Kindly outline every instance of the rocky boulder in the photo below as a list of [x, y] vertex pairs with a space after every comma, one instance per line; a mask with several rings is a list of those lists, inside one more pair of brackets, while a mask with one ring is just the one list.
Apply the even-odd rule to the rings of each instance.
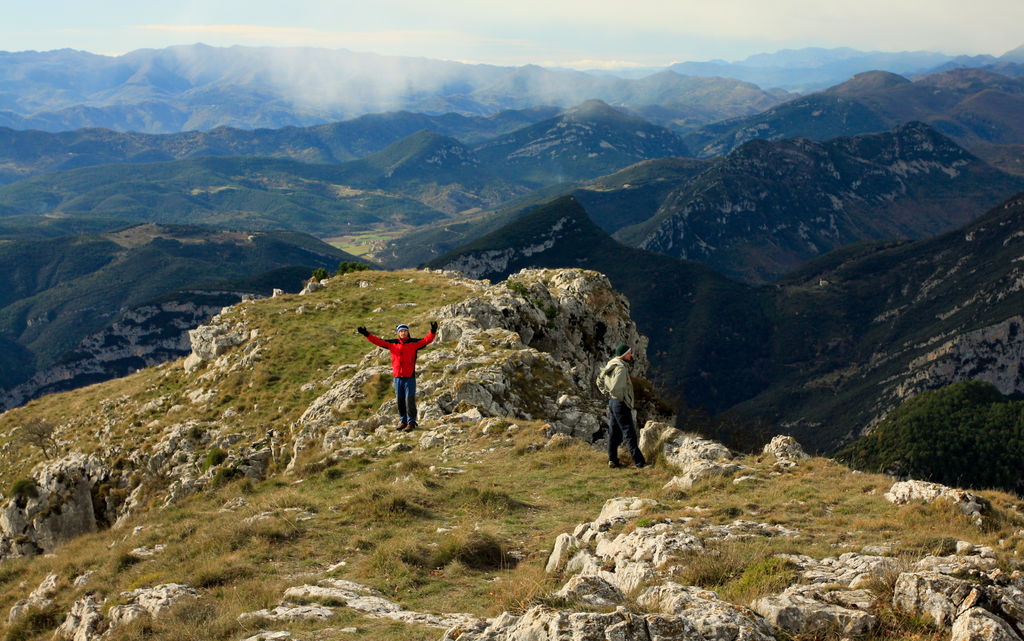
[[111, 522], [113, 518], [98, 493], [100, 486], [110, 478], [111, 472], [98, 456], [73, 453], [61, 459], [38, 466], [30, 482], [22, 484], [23, 489], [0, 509], [0, 559], [52, 552], [61, 544], [81, 534], [97, 532], [99, 522]]
[[[752, 609], [762, 616], [774, 627], [793, 635], [812, 635], [836, 631], [845, 637], [865, 636], [877, 627], [878, 619], [859, 607], [848, 607], [854, 603], [836, 603], [834, 599], [843, 597], [841, 593], [826, 592], [810, 586], [791, 586], [781, 593], [756, 599], [751, 605]], [[870, 594], [854, 595], [866, 605], [870, 605], [872, 600]]]
[[734, 463], [734, 453], [721, 443], [696, 436], [679, 433], [666, 439], [662, 446], [663, 458], [666, 464], [678, 470], [680, 474], [671, 480], [664, 488], [688, 490], [699, 480], [713, 476], [733, 475], [745, 468], [741, 464]]
[[885, 495], [886, 499], [895, 504], [900, 505], [918, 501], [928, 503], [938, 500], [945, 500], [951, 502], [966, 516], [971, 517], [980, 527], [984, 516], [990, 508], [989, 501], [971, 492], [934, 483], [914, 480], [896, 482]]
[[111, 607], [107, 615], [111, 627], [121, 625], [144, 618], [156, 617], [182, 600], [199, 598], [199, 593], [190, 587], [180, 584], [170, 583], [155, 586], [151, 588], [142, 588], [123, 593], [121, 596], [125, 603]]
[[196, 370], [205, 363], [212, 361], [232, 347], [242, 344], [251, 338], [251, 332], [242, 325], [227, 326], [219, 322], [219, 316], [215, 316], [210, 324], [200, 326], [188, 332], [192, 351], [184, 363], [185, 370], [190, 372]]

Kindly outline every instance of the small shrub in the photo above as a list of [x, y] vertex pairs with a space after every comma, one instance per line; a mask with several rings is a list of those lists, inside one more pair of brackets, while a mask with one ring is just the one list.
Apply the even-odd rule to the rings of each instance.
[[15, 433], [15, 440], [20, 443], [38, 447], [47, 459], [59, 452], [59, 444], [56, 438], [56, 425], [48, 420], [36, 417], [29, 420]]
[[16, 480], [11, 488], [9, 495], [12, 498], [25, 500], [38, 497], [38, 486], [35, 480], [30, 478]]
[[235, 467], [224, 467], [217, 470], [211, 480], [211, 487], [216, 488], [221, 487], [240, 476], [240, 472]]
[[352, 509], [364, 515], [373, 522], [401, 522], [413, 517], [427, 515], [425, 510], [392, 487], [380, 486], [367, 489], [361, 494], [353, 498]]
[[523, 284], [517, 281], [510, 280], [506, 282], [506, 288], [515, 294], [519, 296], [524, 298], [528, 298], [529, 293], [529, 289]]
[[545, 572], [543, 565], [536, 563], [524, 563], [517, 567], [509, 580], [497, 583], [492, 594], [495, 601], [490, 609], [492, 614], [496, 615], [502, 612], [510, 612], [514, 614], [522, 614], [555, 589], [553, 582], [553, 576]]
[[744, 547], [738, 544], [728, 544], [715, 548], [711, 548], [698, 552], [689, 552], [684, 555], [682, 567], [679, 578], [684, 584], [712, 589], [719, 588], [741, 577], [747, 566], [750, 565], [756, 553], [748, 547]]
[[226, 459], [228, 455], [226, 451], [220, 448], [215, 447], [208, 452], [202, 464], [201, 471], [205, 472], [211, 468], [222, 463]]
[[321, 267], [316, 269], [312, 272], [311, 279], [315, 281], [320, 281], [327, 278], [327, 273], [325, 269]]
[[762, 595], [780, 592], [793, 583], [796, 576], [796, 565], [788, 560], [773, 556], [755, 562], [747, 566], [739, 578], [729, 591], [735, 600], [747, 603]]
[[363, 271], [370, 269], [369, 265], [363, 263], [347, 261], [340, 262], [337, 272], [337, 275], [343, 275], [347, 273]]
[[505, 545], [493, 535], [485, 532], [474, 531], [466, 535], [456, 535], [449, 538], [439, 546], [432, 562], [433, 567], [440, 567], [456, 562], [475, 570], [489, 570], [509, 568], [515, 565], [514, 559], [509, 558]]
[[129, 568], [141, 562], [143, 559], [129, 552], [123, 552], [117, 556], [114, 562], [115, 570], [118, 573], [123, 572]]

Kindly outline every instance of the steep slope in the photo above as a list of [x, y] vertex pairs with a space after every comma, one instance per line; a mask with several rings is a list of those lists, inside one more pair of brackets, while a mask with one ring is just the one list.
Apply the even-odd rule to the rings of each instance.
[[787, 430], [830, 451], [854, 438], [903, 401], [921, 391], [960, 381], [980, 379], [994, 383], [1003, 394], [1014, 395], [1024, 392], [1024, 378], [1021, 371], [1022, 338], [1020, 240], [1024, 235], [1024, 197], [1019, 194], [963, 228], [925, 241], [850, 250], [821, 258], [777, 283], [775, 353], [779, 369], [770, 389], [735, 409], [745, 413], [767, 415], [785, 425]]
[[777, 142], [751, 141], [670, 195], [652, 219], [618, 232], [618, 237], [631, 244], [683, 258], [704, 262], [725, 273], [749, 282], [766, 282], [823, 253], [863, 239], [921, 238], [959, 226], [1024, 187], [1022, 179], [999, 172], [922, 123], [910, 123], [887, 133], [834, 139], [822, 144], [802, 138]]
[[524, 196], [513, 199], [495, 209], [469, 213], [446, 220], [443, 225], [428, 226], [394, 238], [368, 254], [367, 258], [386, 265], [420, 265], [501, 228], [510, 222], [563, 195], [571, 195], [584, 205], [590, 218], [609, 234], [624, 227], [645, 221], [654, 216], [663, 202], [679, 185], [691, 179], [709, 166], [711, 162], [678, 158], [663, 158], [638, 163], [613, 174], [571, 185], [555, 185], [530, 192]]
[[[0, 243], [0, 277], [8, 285], [0, 299], [0, 334], [33, 356], [6, 372], [1, 385], [7, 391], [39, 374], [34, 383], [3, 398], [3, 408], [18, 404], [45, 389], [61, 389], [111, 377], [178, 355], [187, 344], [184, 332], [244, 292], [269, 294], [272, 288], [296, 287], [294, 275], [278, 273], [273, 283], [210, 286], [230, 278], [249, 277], [285, 266], [302, 265], [306, 279], [314, 266], [335, 270], [340, 261], [357, 259], [308, 236], [287, 233], [231, 232], [194, 227], [170, 227], [150, 224], [96, 236], [66, 236], [53, 240]], [[108, 335], [112, 323], [133, 325], [118, 338]], [[131, 345], [115, 358], [113, 346], [124, 339]], [[149, 336], [125, 338], [146, 324]], [[110, 347], [111, 354], [101, 355], [93, 347]], [[83, 358], [82, 351], [95, 352], [96, 358]], [[68, 367], [70, 362], [90, 361], [80, 366]], [[165, 296], [178, 291], [172, 299]]]
[[616, 171], [641, 160], [671, 156], [688, 156], [687, 148], [676, 134], [634, 116], [627, 115], [600, 101], [586, 102], [558, 116], [476, 146], [474, 150], [484, 163], [502, 168], [504, 176], [513, 176], [536, 187], [550, 184], [592, 178]]
[[686, 408], [698, 407], [735, 417], [708, 428], [724, 439], [747, 442], [753, 421], [764, 420], [763, 428], [791, 433], [816, 450], [833, 451], [853, 439], [905, 399], [925, 389], [976, 378], [991, 381], [1006, 395], [1024, 392], [1024, 377], [1020, 372], [1021, 344], [1019, 238], [1024, 237], [1024, 203], [1019, 195], [966, 226], [937, 238], [911, 243], [862, 243], [828, 253], [771, 285], [755, 289], [732, 282], [701, 266], [616, 244], [592, 223], [573, 199], [558, 200], [469, 245], [430, 263], [496, 279], [524, 267], [585, 266], [603, 271], [630, 300], [637, 325], [651, 337], [651, 374], [683, 414]]

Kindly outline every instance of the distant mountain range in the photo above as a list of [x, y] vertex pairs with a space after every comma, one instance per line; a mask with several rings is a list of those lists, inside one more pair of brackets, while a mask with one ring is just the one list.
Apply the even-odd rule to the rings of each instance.
[[696, 126], [725, 118], [756, 113], [784, 99], [785, 91], [766, 92], [749, 83], [727, 78], [688, 78], [670, 71], [637, 80], [536, 67], [501, 67], [310, 48], [218, 48], [194, 45], [134, 51], [116, 58], [75, 51], [0, 53], [0, 127], [57, 131], [94, 127], [153, 133], [169, 133], [227, 126], [248, 129], [314, 125], [349, 119], [369, 113], [409, 110], [430, 114], [488, 115], [505, 110], [550, 105], [565, 108], [593, 98], [618, 106], [640, 109], [656, 107], [663, 121]]
[[695, 407], [734, 416], [712, 428], [733, 439], [750, 438], [750, 425], [759, 419], [821, 451], [830, 452], [853, 439], [906, 398], [924, 389], [972, 379], [990, 380], [1005, 394], [1024, 393], [1024, 375], [1019, 366], [1024, 347], [1020, 256], [1024, 227], [1024, 192], [963, 227], [932, 239], [915, 242], [861, 243], [829, 253], [768, 287], [742, 286], [701, 265], [619, 245], [593, 223], [575, 198], [567, 197], [552, 202], [465, 247], [430, 262], [431, 267], [459, 269], [476, 277], [502, 278], [525, 267], [579, 267], [601, 271], [630, 299], [633, 317], [649, 339], [650, 370], [663, 390], [671, 390], [684, 417]]
[[358, 159], [380, 151], [406, 137], [423, 130], [428, 130], [458, 139], [466, 144], [474, 144], [556, 116], [562, 109], [554, 107], [538, 107], [529, 109], [502, 112], [489, 116], [466, 116], [450, 113], [437, 116], [408, 112], [371, 114], [345, 121], [308, 127], [285, 127], [278, 129], [241, 129], [222, 126], [208, 131], [192, 131], [170, 134], [151, 134], [92, 128], [56, 133], [0, 127], [0, 185], [43, 173], [68, 170], [101, 164], [158, 162], [206, 156], [256, 156], [285, 158], [312, 163], [340, 163]]
[[696, 259], [736, 278], [753, 283], [772, 280], [816, 256], [862, 240], [923, 238], [963, 225], [989, 206], [1024, 188], [1024, 178], [997, 171], [939, 133], [922, 123], [910, 123], [885, 133], [839, 138], [821, 143], [805, 139], [791, 139], [775, 142], [759, 140], [747, 143], [667, 197], [652, 219], [618, 230], [615, 236], [627, 243], [682, 258]]
[[239, 232], [189, 226], [167, 226], [148, 224], [99, 235], [65, 235], [55, 239], [0, 242], [0, 320], [0, 410], [44, 392], [70, 388], [123, 374], [189, 351], [186, 330], [246, 293], [270, 294], [273, 287], [297, 291], [315, 266], [335, 271], [340, 262], [359, 260], [309, 236], [285, 232]]
[[736, 62], [715, 61], [705, 62], [685, 62], [672, 65], [668, 69], [684, 75], [729, 77], [750, 82], [765, 88], [777, 87], [802, 93], [820, 90], [842, 82], [853, 76], [867, 71], [880, 70], [906, 76], [920, 76], [956, 68], [988, 68], [1012, 75], [1024, 75], [1022, 47], [998, 57], [988, 55], [970, 56], [954, 56], [928, 51], [904, 52], [866, 52], [843, 47], [834, 49], [808, 48], [796, 50], [784, 50], [769, 54], [758, 54]]
[[355, 118], [364, 114], [407, 110], [430, 114], [490, 115], [503, 110], [549, 105], [564, 108], [595, 98], [681, 132], [724, 119], [756, 114], [798, 93], [819, 90], [842, 82], [856, 74], [876, 69], [911, 76], [954, 67], [983, 67], [1008, 75], [1023, 75], [1019, 50], [1002, 56], [959, 57], [929, 52], [862, 52], [850, 49], [807, 49], [754, 56], [740, 62], [687, 62], [652, 70], [638, 78], [527, 66], [504, 67], [311, 48], [264, 48], [193, 45], [139, 50], [119, 56], [103, 56], [75, 50], [0, 52], [0, 126], [56, 132], [91, 127], [155, 133], [207, 130], [225, 126], [245, 129], [316, 125]]
[[[980, 69], [957, 69], [926, 76], [914, 81], [892, 73], [876, 71], [859, 74], [847, 81], [824, 91], [785, 102], [753, 116], [719, 122], [686, 135], [685, 140], [696, 157], [712, 157], [724, 154], [752, 139], [778, 140], [800, 136], [820, 140], [886, 130], [896, 125], [912, 121], [925, 122], [965, 147], [986, 157], [999, 157], [998, 145], [1024, 145], [1024, 80]], [[1003, 168], [1024, 173], [1020, 156], [1015, 163]]]
[[[0, 188], [0, 220], [17, 217], [31, 225], [42, 213], [55, 213], [63, 217], [238, 226], [254, 229], [292, 229], [325, 237], [361, 231], [379, 225], [415, 226], [433, 224], [450, 215], [469, 210], [490, 209], [538, 187], [593, 178], [649, 158], [684, 155], [685, 148], [678, 135], [594, 100], [537, 123], [469, 147], [451, 137], [425, 131], [410, 135], [367, 157], [339, 164], [315, 164], [265, 157], [198, 157], [168, 162], [101, 165], [38, 175]], [[35, 158], [55, 158], [57, 146]], [[103, 143], [104, 150], [117, 145]], [[276, 148], [293, 148], [288, 143]]]

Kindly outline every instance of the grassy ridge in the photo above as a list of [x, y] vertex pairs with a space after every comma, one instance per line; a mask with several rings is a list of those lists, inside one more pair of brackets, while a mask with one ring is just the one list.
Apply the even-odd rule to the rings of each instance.
[[[243, 639], [261, 630], [259, 622], [239, 623], [238, 614], [278, 605], [286, 588], [330, 577], [354, 580], [377, 589], [406, 608], [427, 612], [520, 613], [539, 602], [559, 606], [547, 598], [566, 578], [543, 571], [554, 537], [596, 517], [606, 499], [616, 496], [650, 497], [660, 502], [622, 530], [649, 526], [667, 519], [689, 518], [692, 529], [750, 519], [799, 531], [796, 537], [752, 537], [713, 542], [702, 556], [682, 555], [672, 560], [675, 580], [715, 590], [724, 598], [742, 605], [783, 585], [790, 570], [772, 555], [789, 552], [822, 557], [900, 541], [894, 552], [906, 565], [927, 554], [947, 554], [958, 538], [995, 547], [1002, 568], [1009, 572], [1024, 549], [1013, 496], [985, 491], [995, 511], [983, 532], [947, 504], [892, 506], [881, 497], [892, 481], [878, 474], [860, 474], [832, 461], [817, 458], [780, 471], [769, 456], [743, 456], [746, 480], [704, 479], [686, 493], [662, 489], [673, 474], [659, 457], [642, 474], [607, 469], [603, 454], [575, 441], [549, 447], [541, 421], [524, 421], [486, 432], [479, 423], [465, 424], [447, 449], [416, 447], [420, 435], [376, 434], [364, 444], [368, 452], [406, 441], [413, 449], [330, 460], [310, 450], [285, 474], [289, 449], [272, 464], [268, 479], [257, 483], [224, 475], [220, 485], [163, 509], [150, 504], [124, 527], [81, 536], [48, 556], [0, 563], [0, 609], [8, 609], [51, 572], [59, 577], [56, 604], [16, 631], [23, 639], [48, 639], [75, 599], [89, 592], [118, 604], [124, 591], [170, 582], [185, 583], [201, 591], [202, 599], [175, 607], [156, 620], [134, 623], [112, 632], [111, 640]], [[8, 494], [42, 457], [38, 448], [9, 440], [13, 428], [37, 417], [59, 423], [64, 449], [97, 452], [112, 445], [124, 453], [149, 446], [170, 426], [190, 422], [198, 429], [240, 436], [239, 447], [261, 438], [268, 426], [287, 428], [323, 389], [318, 383], [338, 367], [358, 363], [370, 349], [353, 326], [388, 327], [400, 319], [422, 328], [438, 306], [462, 301], [470, 293], [437, 274], [408, 271], [349, 274], [332, 280], [329, 288], [300, 297], [291, 295], [238, 305], [228, 315], [258, 330], [265, 353], [249, 370], [227, 373], [216, 385], [217, 398], [207, 405], [189, 403], [186, 393], [211, 383], [171, 362], [121, 379], [38, 400], [0, 416], [0, 458], [0, 489]], [[280, 623], [273, 628], [333, 641], [352, 637], [344, 628], [355, 627], [361, 637], [385, 641], [437, 639], [439, 630], [369, 618], [342, 607], [324, 623]], [[364, 418], [392, 396], [387, 380], [369, 385], [367, 404], [349, 409], [339, 420]], [[889, 611], [879, 639], [931, 632]], [[892, 602], [891, 586], [881, 580], [870, 588], [881, 603]], [[134, 548], [166, 546], [153, 558], [139, 557]], [[424, 381], [444, 374], [442, 366], [421, 373]], [[86, 586], [73, 587], [73, 579], [94, 571]], [[226, 464], [203, 450], [213, 468]], [[165, 396], [164, 410], [147, 405]]]

